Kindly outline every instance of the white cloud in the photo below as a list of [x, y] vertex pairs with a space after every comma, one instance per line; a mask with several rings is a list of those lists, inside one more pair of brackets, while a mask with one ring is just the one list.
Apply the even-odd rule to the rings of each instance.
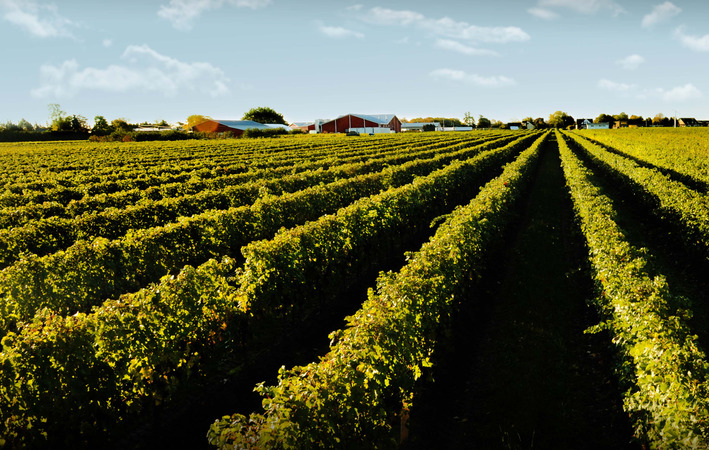
[[615, 92], [626, 93], [633, 91], [637, 89], [637, 85], [631, 84], [620, 83], [605, 79], [601, 79], [598, 83], [598, 87], [602, 89], [611, 91]]
[[3, 10], [2, 16], [5, 20], [24, 29], [32, 35], [43, 38], [60, 37], [74, 37], [70, 29], [77, 25], [60, 15], [56, 6], [40, 4], [33, 0], [0, 0], [0, 10]]
[[[395, 10], [378, 7], [374, 7], [359, 17], [364, 21], [373, 24], [389, 26], [412, 26], [430, 33], [442, 40], [447, 41], [448, 50], [455, 46], [460, 50], [462, 45], [471, 49], [482, 43], [493, 43], [500, 44], [514, 42], [524, 42], [529, 40], [530, 36], [523, 30], [517, 27], [487, 27], [472, 25], [446, 17], [439, 19], [430, 19], [419, 13], [407, 10]], [[450, 44], [450, 40], [466, 41], [468, 45], [463, 44], [457, 45]], [[479, 52], [484, 50], [475, 49]], [[490, 51], [485, 51], [488, 55]]]
[[702, 36], [689, 35], [685, 33], [685, 27], [678, 27], [675, 32], [675, 36], [684, 46], [689, 48], [695, 51], [704, 52], [709, 51], [709, 34]]
[[347, 7], [346, 10], [351, 11], [358, 11], [362, 9], [364, 5], [360, 4], [356, 4]]
[[[538, 0], [537, 8], [532, 8], [532, 10], [543, 10], [547, 12], [554, 12], [550, 9], [557, 8], [566, 8], [582, 14], [594, 14], [604, 10], [609, 11], [615, 16], [625, 12], [621, 5], [612, 0]], [[530, 14], [536, 14], [529, 10]]]
[[663, 100], [670, 102], [680, 102], [694, 99], [702, 97], [702, 92], [692, 84], [689, 83], [682, 86], [678, 86], [668, 90], [658, 89], [657, 92]]
[[438, 48], [457, 52], [468, 55], [475, 56], [495, 56], [499, 53], [490, 50], [471, 47], [463, 44], [457, 41], [444, 39], [438, 39], [435, 44]]
[[660, 99], [669, 102], [681, 102], [702, 97], [702, 92], [696, 87], [690, 83], [672, 88], [668, 90], [663, 88], [647, 89], [640, 89], [637, 85], [614, 82], [606, 79], [600, 79], [597, 86], [602, 89], [623, 94], [626, 96], [632, 96], [640, 100], [655, 99]]
[[626, 57], [620, 60], [616, 61], [616, 64], [620, 65], [623, 69], [628, 70], [636, 70], [639, 66], [645, 62], [645, 58], [637, 54], [633, 54]]
[[188, 63], [160, 54], [146, 45], [138, 46], [133, 45], [127, 47], [122, 56], [128, 65], [110, 65], [105, 68], [96, 68], [88, 67], [81, 69], [75, 60], [67, 60], [59, 66], [45, 65], [40, 68], [41, 86], [32, 91], [32, 95], [39, 98], [52, 97], [71, 97], [83, 90], [90, 90], [122, 93], [127, 92], [156, 92], [169, 97], [184, 91], [199, 91], [216, 97], [230, 92], [227, 86], [229, 80], [221, 69], [204, 62]]
[[192, 28], [193, 21], [202, 14], [202, 12], [221, 8], [226, 3], [238, 8], [244, 8], [257, 9], [265, 7], [271, 4], [272, 0], [170, 0], [167, 5], [161, 5], [158, 14], [161, 18], [168, 20], [174, 27], [181, 30], [188, 30]]
[[669, 1], [655, 6], [651, 12], [643, 17], [642, 23], [642, 27], [647, 28], [651, 27], [658, 23], [664, 22], [677, 15], [683, 10]]
[[327, 26], [321, 24], [319, 27], [319, 31], [323, 34], [329, 37], [334, 38], [342, 39], [343, 38], [349, 38], [353, 37], [358, 39], [362, 39], [365, 37], [363, 33], [358, 32], [341, 27], [337, 27]]
[[425, 20], [425, 18], [422, 14], [406, 10], [394, 10], [378, 7], [373, 7], [368, 13], [364, 15], [364, 20], [368, 22], [380, 25], [406, 25]]
[[516, 85], [515, 79], [503, 76], [494, 76], [486, 77], [475, 74], [469, 74], [463, 71], [443, 68], [433, 71], [430, 75], [435, 78], [448, 80], [470, 84], [482, 87], [503, 87]]
[[545, 20], [554, 20], [560, 18], [559, 14], [554, 12], [547, 9], [535, 7], [536, 8], [531, 8], [527, 10], [528, 13], [538, 18]]
[[107, 47], [111, 47], [113, 45], [113, 41], [110, 39], [104, 39], [102, 42], [103, 46], [109, 48]]

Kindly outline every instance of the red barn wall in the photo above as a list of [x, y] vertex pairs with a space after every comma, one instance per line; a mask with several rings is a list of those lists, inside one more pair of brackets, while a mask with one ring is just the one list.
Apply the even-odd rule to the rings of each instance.
[[239, 136], [243, 134], [243, 130], [232, 128], [221, 124], [215, 121], [209, 120], [194, 126], [192, 129], [197, 132], [214, 133], [221, 133], [229, 131], [233, 133], [234, 135]]
[[[381, 126], [379, 123], [374, 122], [352, 115], [348, 115], [329, 122], [323, 123], [320, 130], [324, 133], [344, 132], [350, 128], [361, 128], [370, 127], [377, 128]], [[401, 132], [401, 124], [397, 119], [393, 119], [391, 123], [398, 122], [398, 129], [394, 128], [397, 132]]]

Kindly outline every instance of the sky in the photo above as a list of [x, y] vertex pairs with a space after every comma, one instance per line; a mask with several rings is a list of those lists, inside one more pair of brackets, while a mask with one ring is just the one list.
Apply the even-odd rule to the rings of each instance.
[[401, 118], [482, 116], [505, 122], [548, 116], [559, 109], [577, 118], [594, 118], [603, 113], [709, 118], [709, 1], [559, 0], [515, 0], [494, 2], [473, 0], [351, 0], [121, 0], [0, 0], [0, 40], [3, 50], [0, 78], [0, 122], [25, 120], [42, 125], [49, 121], [49, 104], [58, 104], [65, 113], [85, 116], [92, 125], [95, 116], [126, 119], [132, 123], [160, 121], [184, 122], [189, 115], [200, 114], [219, 119], [240, 119], [251, 107], [266, 106], [277, 110], [290, 122], [333, 118], [347, 113], [394, 114]]

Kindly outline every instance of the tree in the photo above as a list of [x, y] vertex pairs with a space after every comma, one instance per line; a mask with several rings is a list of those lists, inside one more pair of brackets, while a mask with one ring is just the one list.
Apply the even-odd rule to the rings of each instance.
[[470, 112], [466, 112], [464, 115], [464, 117], [463, 121], [467, 126], [475, 128], [475, 121], [474, 116], [472, 116]]
[[135, 127], [127, 122], [126, 118], [118, 118], [111, 121], [111, 126], [115, 132], [116, 131], [123, 133], [128, 133], [132, 131]]
[[92, 134], [98, 136], [105, 136], [111, 134], [114, 130], [108, 123], [106, 119], [102, 116], [96, 116], [94, 119], [94, 125], [91, 131]]
[[548, 128], [548, 124], [545, 122], [543, 118], [539, 117], [539, 118], [534, 119], [534, 125], [536, 129], [544, 129]]
[[279, 113], [272, 109], [268, 107], [257, 107], [253, 108], [244, 114], [242, 120], [249, 120], [264, 124], [279, 124], [288, 125], [283, 116]]
[[213, 120], [210, 116], [196, 114], [188, 116], [186, 123], [182, 125], [183, 129], [190, 131], [195, 126], [199, 124], [208, 120]]
[[557, 128], [564, 128], [575, 123], [573, 118], [566, 113], [562, 111], [557, 111], [550, 115], [548, 123], [550, 127]]
[[592, 122], [597, 123], [612, 123], [614, 120], [614, 118], [608, 114], [602, 113]]
[[614, 119], [618, 121], [624, 120], [628, 120], [628, 115], [624, 112], [619, 113], [621, 114], [617, 114], [613, 116]]
[[477, 125], [477, 128], [490, 128], [491, 126], [491, 121], [480, 114]]

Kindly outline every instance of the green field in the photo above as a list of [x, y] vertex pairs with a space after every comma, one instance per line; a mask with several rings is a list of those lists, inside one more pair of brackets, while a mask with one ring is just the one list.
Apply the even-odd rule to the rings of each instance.
[[130, 143], [63, 142], [0, 144], [0, 337], [0, 443], [6, 447], [237, 448], [458, 448], [462, 445], [487, 448], [709, 448], [709, 364], [704, 351], [709, 341], [709, 129], [634, 129], [630, 130], [425, 133], [374, 136], [310, 135], [268, 139]]

